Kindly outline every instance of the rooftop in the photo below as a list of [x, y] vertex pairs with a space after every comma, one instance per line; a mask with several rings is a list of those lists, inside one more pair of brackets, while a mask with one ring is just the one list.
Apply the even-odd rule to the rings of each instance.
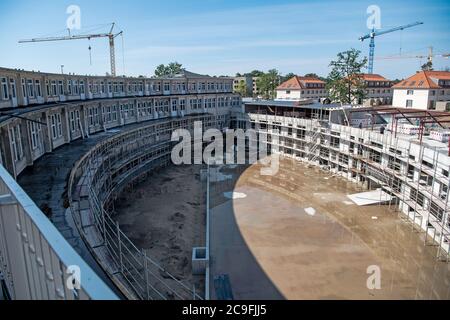
[[341, 104], [324, 104], [308, 99], [303, 100], [262, 100], [242, 101], [246, 105], [253, 106], [276, 107], [298, 108], [313, 109], [332, 109], [341, 108]]
[[439, 80], [450, 80], [450, 72], [444, 71], [420, 71], [406, 79], [393, 86], [394, 89], [434, 89], [440, 89]]
[[297, 90], [306, 88], [306, 84], [309, 83], [325, 84], [325, 82], [317, 78], [311, 77], [306, 77], [294, 76], [294, 77], [284, 82], [277, 87], [277, 90], [287, 90], [285, 89]]
[[363, 80], [368, 81], [390, 81], [390, 80], [378, 74], [369, 74], [363, 73], [361, 75], [363, 79]]

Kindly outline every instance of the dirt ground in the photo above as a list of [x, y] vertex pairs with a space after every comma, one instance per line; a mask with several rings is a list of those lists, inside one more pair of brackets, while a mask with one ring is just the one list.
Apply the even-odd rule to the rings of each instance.
[[155, 170], [144, 182], [127, 189], [115, 203], [115, 217], [119, 222], [121, 228], [137, 247], [146, 250], [147, 255], [157, 262], [171, 274], [184, 283], [191, 287], [195, 284], [196, 291], [203, 296], [204, 288], [204, 279], [200, 276], [193, 276], [191, 264], [193, 247], [205, 246], [205, 188], [200, 180], [200, 166], [171, 166], [163, 169]]
[[[276, 176], [261, 176], [257, 164], [244, 170], [225, 167], [221, 168], [222, 174], [233, 175], [233, 179], [212, 185], [213, 202], [211, 240], [212, 270], [211, 282], [216, 275], [229, 274], [234, 299], [442, 299], [450, 299], [450, 263], [436, 261], [436, 247], [424, 245], [424, 233], [413, 231], [411, 226], [400, 219], [397, 212], [390, 211], [386, 206], [357, 206], [347, 198], [347, 194], [362, 192], [351, 183], [342, 178], [334, 177], [315, 168], [308, 168], [300, 163], [284, 159], [281, 164], [280, 170]], [[369, 289], [367, 282], [375, 267], [381, 271], [381, 289]], [[230, 191], [234, 188], [239, 197], [228, 201], [221, 195], [226, 191]], [[214, 286], [210, 295], [215, 296]]]

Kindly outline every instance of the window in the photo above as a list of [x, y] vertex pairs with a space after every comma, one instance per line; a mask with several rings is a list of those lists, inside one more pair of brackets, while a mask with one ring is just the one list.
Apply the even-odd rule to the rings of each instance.
[[68, 95], [72, 95], [72, 80], [68, 80], [67, 83], [67, 89]]
[[429, 101], [429, 110], [435, 110], [436, 108], [436, 101], [432, 100], [433, 101]]
[[407, 95], [413, 95], [414, 94], [414, 90], [407, 90]]
[[168, 83], [164, 83], [164, 91], [169, 91], [170, 89], [170, 84]]
[[173, 112], [177, 111], [177, 100], [172, 100], [172, 110]]
[[[30, 129], [31, 139], [32, 149], [34, 150], [40, 147], [41, 141], [41, 124], [37, 122], [30, 122]], [[40, 121], [40, 119], [38, 119], [35, 121]]]
[[80, 94], [85, 94], [85, 92], [84, 81], [80, 81], [79, 84], [79, 90]]
[[45, 80], [46, 95], [49, 96], [51, 95], [51, 89], [50, 84], [48, 80]]
[[35, 80], [35, 87], [36, 97], [40, 97], [42, 96], [41, 87], [40, 80]]
[[408, 100], [410, 99], [406, 100], [406, 107], [408, 108], [412, 108], [413, 106], [413, 100]]
[[89, 125], [92, 126], [94, 125], [94, 115], [93, 108], [89, 108], [89, 112], [88, 110], [89, 116]]
[[64, 93], [63, 81], [61, 80], [59, 80], [58, 83], [58, 93], [59, 95], [63, 95]]
[[52, 136], [53, 140], [54, 140], [62, 136], [62, 129], [61, 114], [57, 113], [59, 114], [54, 114], [50, 116], [51, 124], [51, 128]]
[[34, 92], [33, 81], [32, 79], [28, 79], [27, 81], [28, 95], [30, 97], [34, 97]]
[[111, 113], [111, 106], [107, 106], [109, 107], [106, 107], [106, 114], [107, 112], [106, 118], [107, 122], [110, 122], [112, 120]]
[[[180, 100], [180, 110], [184, 111], [186, 108], [186, 101], [184, 100]], [[449, 104], [450, 106], [450, 103]]]
[[7, 82], [7, 78], [1, 78], [1, 95], [3, 100], [8, 100], [9, 98], [8, 86]]
[[70, 126], [71, 132], [73, 132], [77, 129], [76, 128], [75, 111], [70, 111]]
[[117, 121], [117, 106], [113, 106], [113, 111], [112, 115], [113, 121]]
[[52, 95], [55, 96], [57, 95], [57, 87], [56, 82], [57, 81], [53, 80], [51, 82], [52, 91]]
[[23, 97], [26, 98], [27, 98], [27, 91], [25, 81], [25, 79], [21, 79], [22, 91]]
[[292, 92], [290, 90], [286, 90], [286, 94], [290, 94]]
[[10, 140], [12, 152], [14, 156], [14, 160], [16, 161], [20, 161], [23, 157], [23, 151], [21, 138], [20, 125], [12, 126], [9, 130], [10, 136]]
[[16, 98], [17, 94], [16, 89], [15, 80], [13, 79], [11, 79], [9, 80], [11, 89], [11, 94], [12, 98]]

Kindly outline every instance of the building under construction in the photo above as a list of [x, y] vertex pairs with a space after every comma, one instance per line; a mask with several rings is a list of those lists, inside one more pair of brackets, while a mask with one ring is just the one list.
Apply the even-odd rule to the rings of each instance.
[[[50, 74], [0, 68], [1, 147], [0, 250], [3, 297], [17, 299], [228, 299], [388, 298], [449, 299], [448, 273], [450, 225], [449, 204], [450, 160], [445, 128], [448, 121], [445, 113], [382, 108], [353, 108], [304, 102], [252, 102], [243, 106], [240, 97], [232, 92], [233, 78], [206, 76], [187, 72], [160, 78], [97, 77]], [[255, 166], [202, 165], [197, 176], [191, 175], [205, 188], [202, 206], [191, 204], [205, 220], [197, 227], [205, 234], [204, 241], [193, 247], [191, 259], [176, 261], [191, 268], [194, 275], [203, 279], [200, 287], [173, 273], [144, 246], [159, 235], [144, 230], [136, 237], [129, 224], [121, 225], [117, 219], [117, 200], [125, 193], [134, 193], [152, 172], [171, 167], [172, 134], [177, 128], [193, 132], [197, 122], [205, 129], [243, 128], [264, 134], [270, 153], [282, 155], [279, 172], [273, 176], [261, 176]], [[167, 193], [164, 221], [170, 220], [173, 238], [186, 232], [181, 224], [184, 207], [171, 207], [175, 194]], [[366, 287], [367, 266], [381, 265], [390, 282], [384, 282], [379, 296]], [[79, 286], [73, 284], [74, 269], [70, 266], [78, 266], [84, 276]], [[151, 217], [155, 213], [149, 205], [141, 214], [149, 217], [149, 223], [159, 223]], [[181, 251], [176, 245], [163, 244], [166, 250]], [[291, 167], [285, 159], [294, 160]]]

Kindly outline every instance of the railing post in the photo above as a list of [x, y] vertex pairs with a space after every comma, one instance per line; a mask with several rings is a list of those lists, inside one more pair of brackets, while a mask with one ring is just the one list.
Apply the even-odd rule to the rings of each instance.
[[150, 299], [149, 290], [149, 285], [148, 270], [148, 263], [146, 253], [144, 249], [141, 249], [143, 261], [143, 265], [145, 278], [146, 294], [146, 299], [148, 300]]
[[106, 230], [105, 225], [105, 212], [101, 206], [100, 204], [99, 204], [102, 215], [102, 222], [103, 236], [103, 240], [105, 245], [107, 246]]
[[119, 223], [117, 220], [116, 223], [117, 236], [118, 246], [119, 256], [120, 270], [123, 275], [123, 265], [122, 250], [121, 239], [120, 232]]

